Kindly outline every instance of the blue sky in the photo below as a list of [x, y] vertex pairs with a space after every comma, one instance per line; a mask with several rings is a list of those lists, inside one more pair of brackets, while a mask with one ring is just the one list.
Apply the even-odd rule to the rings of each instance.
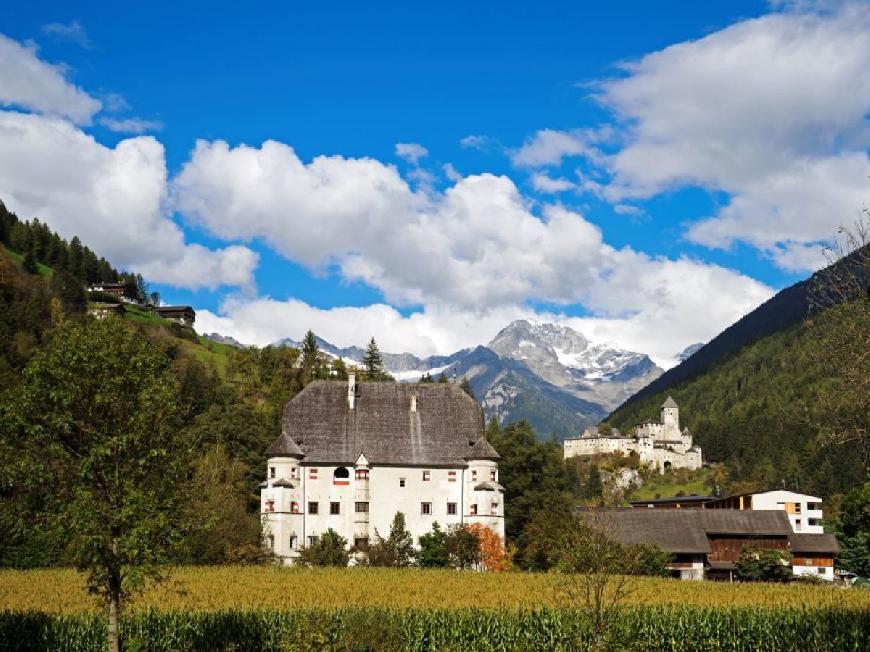
[[0, 15], [0, 127], [17, 136], [0, 143], [0, 197], [23, 217], [38, 216], [66, 235], [77, 233], [117, 264], [141, 270], [166, 301], [194, 304], [202, 330], [219, 330], [259, 345], [312, 328], [340, 344], [359, 344], [375, 334], [385, 349], [432, 353], [486, 341], [509, 319], [524, 317], [565, 322], [595, 338], [650, 353], [663, 363], [684, 346], [710, 337], [778, 289], [806, 276], [820, 262], [819, 243], [854, 218], [868, 191], [868, 5], [864, 3], [482, 3], [331, 3], [211, 4], [153, 3], [121, 9], [98, 3], [31, 3]]

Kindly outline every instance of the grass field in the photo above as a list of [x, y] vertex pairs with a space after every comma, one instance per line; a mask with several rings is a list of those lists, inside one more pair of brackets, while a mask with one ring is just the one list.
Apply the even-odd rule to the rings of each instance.
[[[0, 244], [0, 252], [2, 252], [20, 267], [22, 264], [24, 259], [24, 255], [15, 252]], [[53, 269], [41, 263], [37, 262], [37, 269], [40, 276], [49, 279], [55, 274]]]
[[702, 469], [692, 474], [691, 479], [686, 482], [678, 482], [673, 474], [665, 474], [648, 480], [629, 497], [630, 500], [641, 500], [654, 499], [657, 495], [663, 498], [676, 496], [680, 491], [684, 495], [710, 495], [710, 489], [705, 484], [710, 474], [709, 469]]
[[[564, 606], [552, 574], [487, 573], [410, 569], [299, 569], [268, 567], [227, 567], [178, 568], [170, 572], [168, 581], [150, 589], [130, 606], [134, 611], [152, 608], [169, 611], [214, 611], [228, 609], [273, 609], [371, 607], [431, 609], [475, 608], [480, 609], [556, 607]], [[789, 585], [696, 582], [651, 578], [637, 578], [636, 589], [626, 604], [656, 606], [826, 608], [831, 607], [870, 611], [870, 591], [829, 586], [795, 584]], [[26, 610], [71, 614], [100, 612], [100, 604], [85, 595], [83, 578], [73, 570], [41, 570], [23, 571], [1, 570], [0, 575], [0, 610]]]

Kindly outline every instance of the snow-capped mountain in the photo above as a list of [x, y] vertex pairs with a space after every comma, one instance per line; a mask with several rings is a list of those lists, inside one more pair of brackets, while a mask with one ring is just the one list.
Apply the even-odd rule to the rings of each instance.
[[[619, 404], [662, 373], [647, 355], [623, 350], [606, 344], [592, 344], [580, 333], [568, 327], [546, 323], [536, 324], [521, 319], [508, 325], [487, 345], [459, 351], [451, 355], [420, 358], [408, 353], [395, 354], [382, 352], [385, 367], [398, 381], [415, 382], [426, 372], [436, 378], [443, 372], [452, 382], [467, 379], [484, 408], [487, 418], [495, 417], [503, 423], [523, 418], [529, 420], [541, 437], [555, 434], [561, 437], [578, 433], [587, 425], [598, 422]], [[357, 346], [340, 348], [318, 338], [321, 350], [350, 364], [360, 364], [365, 351]], [[286, 338], [276, 345], [299, 346], [298, 342]]]
[[676, 358], [681, 362], [686, 360], [690, 357], [696, 352], [704, 346], [704, 343], [699, 342], [691, 345], [687, 347], [682, 351], [680, 353], [676, 354]]

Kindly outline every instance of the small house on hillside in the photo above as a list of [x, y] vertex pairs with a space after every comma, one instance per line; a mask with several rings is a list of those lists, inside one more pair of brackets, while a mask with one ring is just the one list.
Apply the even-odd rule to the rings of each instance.
[[196, 314], [194, 310], [191, 306], [158, 306], [153, 309], [160, 317], [186, 325], [191, 325], [194, 323]]
[[90, 292], [97, 292], [114, 296], [120, 301], [134, 303], [138, 300], [135, 285], [128, 283], [122, 283], [106, 282], [104, 283], [97, 283], [93, 284], [88, 288]]
[[115, 315], [121, 317], [125, 317], [126, 309], [123, 303], [91, 303], [88, 308], [88, 314], [98, 319], [102, 319], [110, 315]]

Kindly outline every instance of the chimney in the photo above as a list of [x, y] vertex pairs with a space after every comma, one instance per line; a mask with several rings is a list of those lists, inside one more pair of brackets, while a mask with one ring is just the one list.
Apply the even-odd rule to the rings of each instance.
[[417, 411], [417, 398], [415, 394], [412, 394], [410, 398], [410, 411], [413, 413]]
[[347, 397], [349, 409], [353, 410], [355, 403], [355, 390], [356, 392], [355, 374], [348, 374], [348, 395]]

